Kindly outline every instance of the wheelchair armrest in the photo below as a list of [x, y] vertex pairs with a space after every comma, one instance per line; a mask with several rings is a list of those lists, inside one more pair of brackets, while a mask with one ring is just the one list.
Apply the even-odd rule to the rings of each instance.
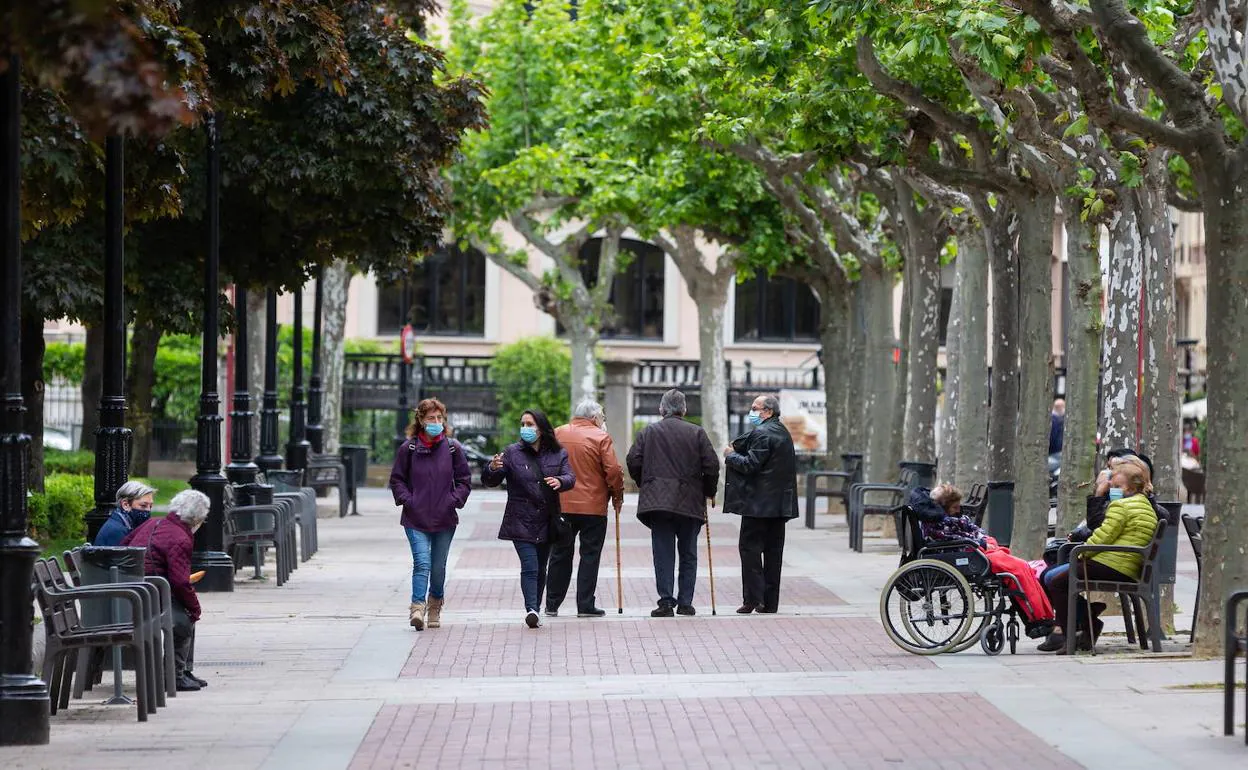
[[948, 550], [963, 550], [969, 547], [979, 551], [979, 544], [968, 539], [952, 539], [950, 540], [943, 540], [927, 543], [920, 549], [920, 553], [936, 552], [940, 552]]

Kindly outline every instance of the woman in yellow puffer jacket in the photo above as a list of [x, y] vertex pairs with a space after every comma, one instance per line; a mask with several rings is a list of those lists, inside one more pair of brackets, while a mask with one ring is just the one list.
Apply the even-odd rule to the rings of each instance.
[[[1085, 543], [1092, 545], [1145, 546], [1151, 543], [1158, 524], [1158, 517], [1149, 496], [1152, 492], [1151, 478], [1146, 465], [1135, 456], [1123, 457], [1114, 469], [1104, 521]], [[1136, 553], [1105, 552], [1091, 555], [1083, 564], [1084, 575], [1095, 580], [1128, 582], [1139, 581], [1143, 558]], [[1069, 563], [1054, 568], [1045, 573], [1043, 581], [1059, 623], [1067, 617], [1068, 605]], [[1087, 628], [1079, 630], [1078, 649], [1090, 649], [1102, 626], [1101, 620], [1096, 619], [1089, 637]], [[1058, 654], [1065, 654], [1064, 640], [1058, 631], [1043, 647], [1052, 650], [1059, 642]], [[1078, 600], [1077, 617], [1082, 621], [1089, 612], [1081, 595]]]

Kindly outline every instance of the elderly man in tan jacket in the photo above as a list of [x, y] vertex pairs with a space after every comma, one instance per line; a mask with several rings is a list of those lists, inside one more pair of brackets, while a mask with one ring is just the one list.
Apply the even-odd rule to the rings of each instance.
[[623, 502], [623, 471], [616, 455], [611, 436], [604, 430], [605, 414], [601, 405], [590, 399], [577, 404], [571, 423], [556, 428], [556, 437], [568, 454], [571, 467], [577, 479], [576, 487], [560, 495], [560, 508], [571, 524], [568, 536], [553, 543], [548, 570], [546, 598], [546, 615], [556, 616], [569, 588], [576, 537], [580, 537], [580, 553], [576, 597], [578, 617], [601, 617], [606, 613], [596, 605], [595, 589], [597, 585], [601, 553], [608, 528], [607, 507], [610, 500], [618, 516]]

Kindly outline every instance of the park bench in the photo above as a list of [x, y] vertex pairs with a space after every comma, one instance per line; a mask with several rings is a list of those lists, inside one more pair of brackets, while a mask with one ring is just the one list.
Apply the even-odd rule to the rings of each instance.
[[[34, 591], [45, 625], [47, 640], [42, 676], [50, 690], [50, 712], [54, 714], [67, 703], [70, 673], [80, 652], [123, 645], [131, 650], [135, 664], [137, 720], [144, 723], [150, 713], [155, 713], [159, 696], [157, 681], [161, 676], [155, 663], [160, 645], [160, 631], [154, 619], [159, 615], [150, 600], [150, 593], [138, 584], [118, 584], [78, 587], [69, 584], [55, 559], [38, 559], [34, 566]], [[98, 626], [85, 626], [80, 619], [77, 602], [86, 599], [118, 599], [130, 605], [130, 621]]]
[[[1078, 634], [1069, 631], [1076, 628], [1077, 597], [1080, 593], [1097, 591], [1118, 594], [1122, 602], [1129, 641], [1133, 641], [1131, 629], [1131, 618], [1128, 612], [1128, 599], [1133, 609], [1141, 648], [1146, 650], [1151, 640], [1153, 652], [1161, 652], [1161, 638], [1160, 597], [1161, 577], [1158, 563], [1168, 521], [1160, 519], [1151, 542], [1145, 546], [1097, 545], [1079, 544], [1070, 549], [1070, 577], [1068, 585], [1068, 617], [1060, 620], [1067, 631], [1067, 654], [1074, 654]], [[1143, 557], [1140, 581], [1089, 580], [1079, 567], [1081, 557], [1108, 552], [1134, 553]], [[1142, 603], [1147, 612], [1141, 610]]]
[[982, 527], [987, 503], [987, 485], [982, 483], [974, 483], [961, 503], [961, 514], [968, 517], [978, 526]]
[[[1226, 601], [1224, 617], [1225, 627], [1224, 652], [1224, 734], [1230, 736], [1234, 734], [1235, 663], [1239, 654], [1243, 652], [1245, 659], [1245, 711], [1248, 715], [1248, 630], [1241, 631], [1239, 609], [1242, 604], [1248, 607], [1248, 590], [1240, 590], [1231, 593]], [[1248, 729], [1245, 733], [1245, 744], [1248, 745]], [[1248, 613], [1245, 613], [1244, 622], [1248, 622]]]
[[272, 470], [265, 473], [265, 481], [272, 486], [272, 498], [273, 502], [282, 501], [290, 505], [294, 522], [298, 524], [300, 543], [301, 561], [307, 561], [318, 550], [317, 517], [316, 490], [304, 484], [305, 473], [297, 470]]
[[849, 495], [852, 484], [862, 483], [862, 455], [858, 453], [842, 453], [842, 470], [808, 470], [805, 475], [805, 526], [809, 529], [815, 529], [815, 510], [816, 500], [820, 497], [828, 498], [830, 508], [832, 498], [839, 499], [845, 510], [847, 521], [849, 514]]
[[[155, 601], [156, 618], [162, 637], [160, 656], [163, 660], [163, 666], [160, 671], [164, 686], [164, 696], [176, 696], [176, 670], [174, 652], [172, 600], [170, 585], [165, 577], [146, 574], [141, 582], [130, 580], [110, 585], [140, 586], [155, 587], [152, 596]], [[106, 660], [106, 650], [99, 650], [93, 655], [79, 655], [74, 674], [72, 698], [81, 699], [86, 691], [102, 681]], [[79, 586], [89, 585], [83, 577], [83, 561], [81, 552], [84, 545], [63, 552], [64, 572], [68, 584]], [[61, 708], [68, 707], [69, 691], [68, 686], [62, 695]], [[82, 615], [87, 616], [90, 606], [84, 603]], [[164, 706], [164, 699], [158, 696], [157, 706]], [[90, 624], [90, 617], [83, 617]]]
[[917, 481], [917, 474], [913, 469], [904, 468], [899, 473], [898, 482], [894, 484], [874, 483], [862, 483], [850, 485], [849, 526], [850, 547], [857, 552], [863, 552], [865, 521], [868, 516], [891, 516], [897, 524], [900, 533], [900, 513], [906, 502], [906, 497]]
[[1203, 540], [1202, 532], [1203, 518], [1189, 514], [1182, 514], [1181, 519], [1184, 528], [1189, 538], [1195, 559], [1197, 570], [1197, 582], [1189, 641], [1194, 643], [1196, 631], [1196, 621], [1198, 614], [1202, 584]]
[[330, 455], [314, 455], [309, 456], [303, 482], [304, 486], [317, 490], [333, 488], [338, 491], [339, 518], [347, 516], [350, 494], [349, 490], [350, 480], [345, 466], [341, 458]]
[[282, 586], [297, 566], [297, 553], [293, 504], [290, 500], [273, 500], [258, 493], [247, 505], [237, 506], [231, 504], [227, 508], [225, 523], [236, 571], [241, 568], [245, 551], [250, 550], [254, 569], [254, 579], [263, 579], [262, 569], [264, 551], [271, 548], [274, 552], [276, 585]]

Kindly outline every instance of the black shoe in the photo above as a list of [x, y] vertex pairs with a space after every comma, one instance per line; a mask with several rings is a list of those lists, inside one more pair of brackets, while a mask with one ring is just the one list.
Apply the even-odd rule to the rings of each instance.
[[692, 616], [696, 615], [696, 610], [694, 606], [690, 605], [679, 605], [676, 609], [676, 613], [683, 616]]
[[759, 606], [754, 610], [760, 614], [775, 614], [779, 611], [777, 607], [767, 607]]
[[189, 676], [185, 674], [176, 681], [176, 691], [178, 692], [199, 691], [201, 687], [199, 683]]
[[1043, 638], [1051, 635], [1055, 626], [1054, 621], [1044, 620], [1025, 624], [1025, 632], [1027, 637], [1033, 639]]
[[661, 604], [652, 611], [650, 616], [655, 617], [674, 617], [674, 611], [672, 606], [665, 604]]
[[1045, 641], [1039, 645], [1037, 649], [1042, 652], [1054, 652], [1064, 649], [1066, 644], [1066, 639], [1064, 634], [1058, 633], [1051, 633]]
[[585, 610], [578, 610], [577, 615], [578, 618], [583, 618], [604, 617], [606, 613], [605, 610], [595, 607]]
[[756, 610], [756, 605], [745, 603], [740, 607], [736, 610], [737, 614], [750, 614]]
[[548, 606], [545, 611], [546, 616], [551, 617], [558, 617], [558, 608], [553, 609]]
[[187, 671], [185, 675], [194, 681], [199, 684], [200, 688], [205, 688], [209, 685], [207, 681], [193, 674], [193, 672]]
[[1107, 606], [1104, 602], [1095, 602], [1090, 605], [1091, 614], [1094, 620], [1094, 621], [1106, 610]]

